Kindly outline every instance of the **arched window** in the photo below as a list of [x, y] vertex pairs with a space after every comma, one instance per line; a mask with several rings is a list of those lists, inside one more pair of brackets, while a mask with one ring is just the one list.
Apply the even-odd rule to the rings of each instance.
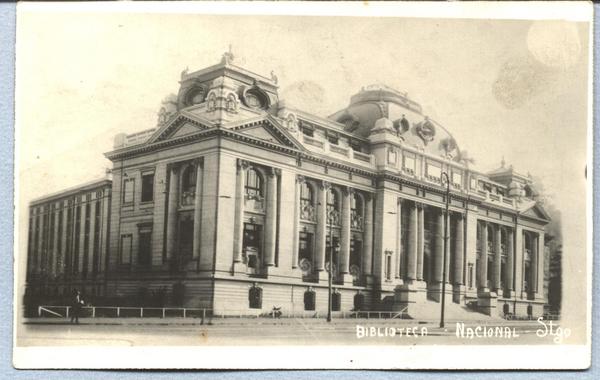
[[523, 234], [525, 250], [524, 248], [524, 274], [523, 285], [525, 292], [529, 292], [533, 289], [532, 284], [532, 257], [533, 253], [532, 248], [532, 240], [530, 235]]
[[359, 194], [354, 193], [351, 202], [351, 228], [355, 229], [362, 230], [363, 226], [363, 203], [362, 199]]
[[313, 188], [309, 183], [303, 182], [300, 189], [300, 219], [311, 221], [315, 221], [316, 219], [314, 204], [314, 193]]
[[193, 165], [189, 165], [184, 168], [182, 173], [181, 184], [181, 201], [182, 205], [190, 205], [194, 204], [196, 184], [197, 179], [196, 172], [196, 167]]
[[263, 179], [259, 172], [253, 168], [249, 168], [246, 175], [245, 192], [247, 197], [254, 199], [259, 199], [263, 198], [264, 194], [264, 186]]
[[340, 226], [340, 205], [338, 193], [331, 188], [327, 192], [327, 224], [334, 226]]

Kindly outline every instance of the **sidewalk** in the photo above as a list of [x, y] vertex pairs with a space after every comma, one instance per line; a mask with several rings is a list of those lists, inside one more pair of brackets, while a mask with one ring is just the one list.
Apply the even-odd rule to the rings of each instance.
[[[261, 325], [294, 325], [299, 323], [306, 324], [328, 324], [324, 318], [286, 318], [274, 319], [270, 318], [234, 317], [220, 318], [222, 317], [208, 318], [203, 321], [202, 318], [187, 318], [177, 317], [155, 318], [151, 317], [145, 318], [134, 317], [112, 318], [97, 318], [85, 317], [80, 319], [80, 325], [129, 325], [134, 326], [138, 325], [147, 326], [198, 326], [221, 325], [233, 326], [248, 325], [252, 326]], [[429, 328], [439, 326], [439, 320], [387, 319], [362, 318], [358, 319], [348, 319], [334, 318], [330, 324], [335, 325], [353, 325], [357, 324], [366, 325], [374, 325], [415, 326], [422, 325]], [[514, 326], [538, 325], [535, 320], [516, 321], [504, 320], [461, 321], [457, 320], [446, 320], [446, 326], [454, 327], [457, 322], [464, 322], [466, 326], [484, 325], [489, 326]], [[70, 319], [54, 317], [40, 317], [38, 318], [27, 318], [22, 321], [27, 325], [71, 325]]]

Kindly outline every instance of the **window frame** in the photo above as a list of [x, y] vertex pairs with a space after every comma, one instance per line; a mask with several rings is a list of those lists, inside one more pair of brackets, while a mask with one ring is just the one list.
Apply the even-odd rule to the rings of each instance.
[[[155, 174], [152, 170], [151, 172], [143, 172], [141, 175], [141, 189], [140, 202], [143, 203], [152, 203], [154, 200], [154, 190], [155, 178]], [[144, 179], [150, 177], [151, 177], [151, 185], [150, 183], [151, 190], [152, 191], [148, 192], [147, 185]], [[145, 199], [145, 195], [149, 195], [151, 199]]]
[[[123, 234], [120, 236], [119, 251], [119, 264], [122, 265], [131, 265], [132, 261], [133, 243], [133, 235], [131, 234]], [[124, 248], [128, 245], [128, 250], [129, 254], [128, 261], [125, 261], [124, 258], [125, 251]], [[126, 239], [130, 239], [129, 240], [128, 244], [125, 244], [126, 243]]]
[[[122, 205], [125, 206], [129, 206], [134, 204], [135, 200], [135, 178], [125, 178], [123, 181], [123, 190]], [[127, 185], [131, 183], [131, 190], [129, 193], [127, 190]], [[127, 195], [130, 194], [131, 196], [131, 200], [127, 201]]]

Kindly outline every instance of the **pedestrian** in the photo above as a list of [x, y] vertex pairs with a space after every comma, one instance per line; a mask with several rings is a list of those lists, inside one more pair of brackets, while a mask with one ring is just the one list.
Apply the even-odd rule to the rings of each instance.
[[79, 324], [79, 317], [82, 305], [84, 304], [84, 302], [79, 291], [77, 289], [74, 291], [74, 295], [72, 305], [72, 309], [71, 318], [70, 322], [73, 323]]
[[531, 304], [528, 304], [527, 309], [527, 313], [529, 321], [530, 320], [532, 319], [533, 309]]

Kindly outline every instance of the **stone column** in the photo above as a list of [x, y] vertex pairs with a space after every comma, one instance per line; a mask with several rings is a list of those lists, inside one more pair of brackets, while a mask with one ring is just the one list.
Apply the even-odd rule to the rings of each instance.
[[301, 192], [302, 186], [305, 180], [303, 176], [296, 176], [295, 197], [294, 211], [293, 236], [292, 261], [292, 268], [297, 268], [298, 266], [299, 237], [300, 220], [301, 210]]
[[365, 204], [364, 231], [364, 245], [363, 249], [364, 255], [364, 266], [363, 270], [365, 275], [370, 275], [372, 274], [373, 232], [373, 199], [371, 194], [367, 194], [365, 197], [366, 206]]
[[99, 257], [98, 272], [104, 272], [106, 268], [107, 262], [106, 262], [109, 252], [110, 247], [109, 240], [109, 213], [110, 209], [109, 194], [107, 189], [103, 193], [104, 195], [102, 205], [102, 219], [101, 238], [102, 236], [101, 245], [102, 248]]
[[458, 213], [455, 222], [455, 238], [454, 253], [455, 251], [454, 260], [454, 274], [453, 283], [460, 285], [464, 284], [463, 274], [464, 252], [464, 221], [462, 213]]
[[90, 214], [89, 221], [90, 219], [89, 228], [88, 251], [88, 260], [87, 265], [88, 263], [87, 272], [89, 273], [93, 273], [94, 251], [94, 242], [95, 238], [94, 234], [95, 228], [95, 212], [96, 208], [95, 206], [97, 201], [91, 201], [90, 204]]
[[417, 220], [417, 250], [417, 280], [422, 281], [424, 277], [423, 278], [424, 254], [424, 228], [425, 210], [423, 205], [417, 203], [417, 211], [418, 215]]
[[193, 248], [192, 255], [193, 259], [198, 260], [200, 256], [201, 244], [201, 229], [202, 207], [202, 191], [203, 173], [202, 162], [199, 158], [195, 161], [196, 169], [196, 184], [195, 188], [194, 211], [194, 221], [193, 244]]
[[85, 251], [85, 229], [86, 207], [86, 202], [82, 202], [80, 206], [80, 225], [79, 234], [78, 238], [79, 240], [77, 244], [79, 244], [78, 259], [78, 273], [82, 274], [84, 261], [83, 259]]
[[50, 266], [50, 272], [52, 276], [56, 276], [57, 272], [59, 260], [58, 261], [59, 255], [58, 249], [59, 243], [60, 236], [58, 236], [59, 216], [59, 210], [61, 209], [56, 208], [54, 213], [52, 216], [54, 219], [54, 230], [50, 232], [54, 235], [53, 242], [52, 252], [53, 252], [52, 256], [52, 260]]
[[350, 249], [350, 244], [351, 234], [350, 230], [351, 218], [351, 200], [353, 196], [353, 189], [349, 188], [343, 191], [341, 221], [341, 245], [339, 267], [340, 267], [339, 272], [343, 275], [349, 273]]
[[543, 298], [544, 296], [543, 292], [544, 286], [544, 249], [545, 245], [544, 240], [544, 233], [542, 232], [538, 234], [536, 248], [537, 246], [537, 265], [535, 269], [537, 274], [536, 281], [536, 298]]
[[268, 173], [267, 178], [266, 214], [265, 243], [265, 253], [264, 260], [266, 266], [275, 266], [275, 260], [277, 225], [277, 173], [276, 169], [271, 168]]
[[506, 245], [507, 253], [507, 268], [505, 280], [506, 284], [505, 288], [512, 292], [513, 288], [513, 280], [514, 272], [513, 274], [514, 266], [514, 237], [513, 230], [508, 227], [506, 231], [507, 235], [507, 241]]
[[479, 288], [487, 289], [487, 273], [488, 269], [487, 266], [488, 262], [487, 253], [487, 243], [488, 239], [487, 222], [483, 221], [481, 225], [482, 225], [482, 237], [481, 235], [482, 244], [480, 262], [480, 279]]
[[396, 254], [395, 277], [398, 279], [402, 277], [402, 268], [404, 264], [402, 261], [402, 252], [403, 254], [402, 244], [402, 199], [398, 199], [397, 204], [397, 235], [396, 242], [397, 240], [396, 249]]
[[66, 245], [70, 243], [67, 240], [67, 235], [68, 213], [68, 205], [63, 210], [62, 233], [60, 238], [61, 240], [61, 249], [60, 256], [61, 254], [60, 267], [58, 268], [58, 272], [61, 276], [65, 274], [66, 263], [68, 258], [66, 257], [66, 253], [68, 249]]
[[329, 186], [328, 182], [324, 182], [318, 187], [317, 202], [317, 215], [316, 238], [315, 267], [315, 271], [323, 271], [324, 267], [326, 244], [327, 224], [326, 199]]
[[435, 238], [435, 252], [434, 250], [435, 257], [433, 261], [434, 267], [434, 276], [433, 274], [434, 281], [439, 283], [443, 281], [443, 266], [444, 244], [444, 212], [440, 209], [437, 214], [437, 218]]
[[238, 263], [242, 261], [243, 251], [243, 241], [244, 219], [245, 193], [245, 183], [247, 164], [245, 160], [237, 159], [237, 176], [235, 202], [236, 202], [234, 228], [234, 248], [233, 259], [234, 263]]
[[494, 266], [494, 274], [493, 278], [494, 280], [493, 289], [497, 292], [498, 296], [501, 291], [501, 259], [502, 255], [501, 250], [501, 229], [500, 225], [496, 225], [494, 230], [495, 232], [494, 245], [495, 249]]
[[177, 247], [177, 213], [179, 193], [179, 168], [175, 166], [170, 167], [169, 189], [167, 221], [167, 234], [166, 238], [167, 244], [167, 259], [170, 260], [174, 257]]
[[538, 255], [539, 254], [538, 247], [538, 235], [531, 233], [530, 235], [532, 240], [531, 249], [531, 278], [527, 280], [530, 285], [530, 293], [537, 293], [538, 289], [537, 288], [537, 276], [538, 264], [539, 260]]
[[418, 212], [416, 203], [414, 203], [410, 209], [409, 219], [408, 238], [408, 247], [406, 268], [406, 278], [410, 280], [417, 280], [417, 256], [418, 234]]

